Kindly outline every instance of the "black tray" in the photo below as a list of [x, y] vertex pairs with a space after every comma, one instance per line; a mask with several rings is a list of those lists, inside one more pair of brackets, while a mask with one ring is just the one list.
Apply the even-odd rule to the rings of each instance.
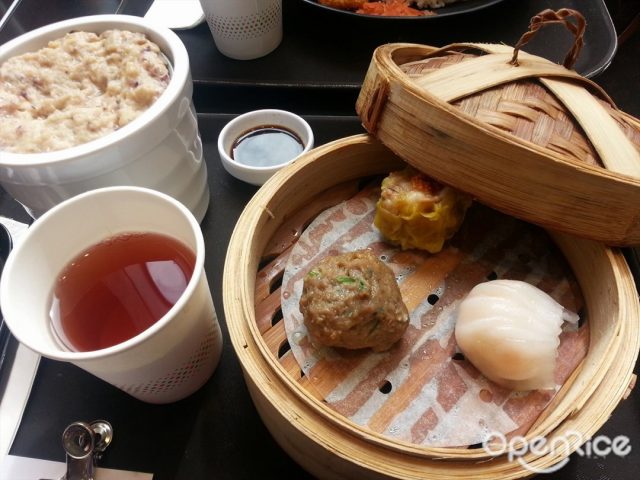
[[[603, 0], [507, 0], [477, 11], [425, 21], [407, 21], [403, 19], [340, 14], [299, 0], [284, 0], [284, 36], [282, 44], [272, 53], [262, 58], [249, 61], [239, 61], [226, 58], [216, 50], [206, 23], [194, 29], [178, 32], [191, 54], [193, 78], [198, 86], [215, 86], [312, 87], [318, 89], [359, 89], [376, 46], [391, 42], [409, 42], [440, 46], [456, 42], [486, 42], [514, 44], [528, 28], [530, 18], [544, 9], [575, 8], [585, 16], [588, 25], [585, 36], [585, 45], [576, 65], [576, 70], [586, 76], [595, 76], [609, 65], [617, 47], [617, 39], [613, 23]], [[572, 43], [571, 35], [561, 26], [553, 26], [546, 29], [526, 47], [527, 51], [560, 62]]]
[[[318, 7], [302, 0], [283, 0], [284, 32], [282, 43], [273, 53], [259, 59], [244, 61], [229, 59], [218, 52], [205, 22], [192, 29], [176, 31], [190, 52], [191, 69], [195, 87], [194, 99], [199, 112], [241, 112], [247, 109], [268, 106], [273, 96], [278, 96], [284, 105], [293, 104], [303, 113], [353, 114], [355, 100], [375, 48], [388, 42], [409, 42], [440, 46], [456, 42], [486, 42], [514, 44], [527, 29], [531, 17], [545, 9], [573, 8], [581, 11], [587, 21], [585, 43], [575, 69], [585, 76], [595, 76], [609, 65], [617, 49], [616, 32], [604, 0], [504, 0], [482, 9], [460, 14], [416, 21], [404, 19], [349, 15]], [[0, 34], [0, 44], [24, 32], [52, 22], [84, 15], [107, 13], [144, 15], [152, 0], [96, 0], [81, 2], [49, 0], [43, 9], [40, 0], [22, 0]], [[547, 28], [526, 47], [527, 51], [560, 62], [574, 39], [560, 25]], [[0, 0], [0, 14], [8, 7], [10, 0]]]
[[[273, 54], [258, 60], [243, 62], [230, 60], [217, 53], [206, 24], [180, 34], [190, 51], [195, 84], [195, 97], [209, 175], [212, 203], [202, 223], [207, 249], [205, 266], [225, 340], [221, 361], [211, 380], [193, 396], [170, 405], [146, 405], [71, 364], [42, 359], [26, 410], [11, 450], [11, 454], [65, 461], [59, 435], [71, 421], [106, 418], [114, 425], [115, 439], [99, 465], [119, 469], [155, 472], [154, 480], [281, 478], [312, 479], [277, 445], [258, 416], [242, 377], [241, 369], [231, 345], [222, 308], [222, 272], [228, 241], [236, 220], [256, 189], [228, 175], [219, 162], [215, 140], [221, 128], [235, 113], [264, 106], [288, 109], [304, 115], [314, 130], [317, 145], [364, 130], [354, 112], [354, 101], [374, 47], [388, 41], [414, 41], [436, 45], [464, 40], [513, 42], [526, 27], [530, 16], [543, 9], [564, 6], [581, 7], [589, 23], [587, 41], [579, 66], [584, 73], [604, 69], [615, 49], [615, 35], [602, 0], [508, 0], [485, 10], [445, 21], [423, 22], [430, 26], [405, 28], [391, 19], [382, 30], [367, 20], [340, 20], [298, 0], [285, 0], [285, 39]], [[634, 480], [638, 474], [632, 467], [640, 463], [640, 394], [637, 387], [598, 433], [613, 437], [623, 434], [631, 437], [632, 452], [625, 458], [588, 459], [574, 454], [569, 464], [560, 471], [543, 477], [547, 480], [570, 478]], [[56, 20], [95, 13], [121, 13], [144, 14], [151, 0], [87, 0], [80, 2], [49, 0], [43, 9], [41, 0], [22, 0], [11, 23], [0, 32], [0, 44], [22, 32]], [[637, 46], [623, 63], [624, 70], [615, 75], [617, 61], [608, 72], [613, 76], [607, 86], [622, 84], [610, 93], [620, 93], [625, 85], [633, 84]], [[23, 209], [0, 188], [0, 213], [24, 222], [30, 221]], [[633, 96], [621, 104], [630, 111], [638, 111], [637, 97]], [[491, 32], [486, 23], [499, 14], [498, 30]], [[556, 35], [568, 44], [565, 30], [551, 31], [546, 40]], [[536, 46], [560, 57], [565, 53], [544, 45]], [[10, 1], [0, 0], [0, 13]]]

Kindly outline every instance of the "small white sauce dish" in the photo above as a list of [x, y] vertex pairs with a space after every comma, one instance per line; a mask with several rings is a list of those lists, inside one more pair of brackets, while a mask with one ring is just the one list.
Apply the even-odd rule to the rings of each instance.
[[[221, 131], [218, 138], [218, 149], [222, 164], [226, 171], [233, 176], [248, 183], [259, 186], [263, 184], [278, 171], [292, 162], [301, 155], [313, 148], [314, 144], [314, 137], [312, 129], [304, 119], [297, 115], [288, 111], [273, 109], [264, 109], [249, 112], [239, 115], [229, 122]], [[255, 130], [270, 127], [281, 128], [295, 134], [303, 145], [300, 153], [275, 165], [269, 166], [257, 166], [240, 163], [233, 158], [233, 149], [240, 138]]]

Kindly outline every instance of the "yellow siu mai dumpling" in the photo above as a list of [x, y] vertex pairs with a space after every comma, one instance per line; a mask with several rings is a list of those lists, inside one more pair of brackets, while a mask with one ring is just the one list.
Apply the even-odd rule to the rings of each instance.
[[374, 224], [388, 240], [404, 249], [418, 248], [436, 254], [443, 248], [444, 242], [455, 234], [462, 223], [466, 210], [471, 204], [471, 198], [467, 195], [428, 177], [412, 167], [408, 167], [402, 170], [390, 173], [383, 181], [381, 187], [381, 195], [377, 203]]

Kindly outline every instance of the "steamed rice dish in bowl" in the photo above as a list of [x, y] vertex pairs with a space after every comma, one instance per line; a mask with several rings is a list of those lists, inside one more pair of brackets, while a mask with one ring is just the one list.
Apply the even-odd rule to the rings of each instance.
[[164, 192], [182, 202], [201, 221], [208, 207], [209, 197], [207, 174], [192, 96], [193, 90], [188, 53], [183, 43], [173, 31], [139, 17], [123, 15], [97, 15], [61, 21], [26, 33], [0, 46], [0, 185], [35, 218], [62, 201], [89, 190], [111, 186], [140, 186]]
[[50, 41], [45, 48], [10, 58], [0, 66], [0, 150], [18, 153], [34, 153], [58, 150], [75, 146], [103, 136], [131, 122], [157, 100], [169, 83], [169, 71], [159, 47], [142, 33], [123, 30], [108, 30], [99, 34], [81, 31], [68, 33], [62, 38]]

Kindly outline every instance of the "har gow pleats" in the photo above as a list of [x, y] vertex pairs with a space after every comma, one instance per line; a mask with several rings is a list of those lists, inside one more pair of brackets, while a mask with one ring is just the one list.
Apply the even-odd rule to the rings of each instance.
[[482, 283], [473, 288], [459, 306], [455, 331], [456, 341], [463, 354], [482, 374], [502, 387], [514, 390], [555, 389], [554, 373], [560, 334], [565, 320], [575, 324], [578, 319], [577, 315], [567, 310], [546, 293], [536, 287], [525, 282], [513, 280], [496, 280]]

